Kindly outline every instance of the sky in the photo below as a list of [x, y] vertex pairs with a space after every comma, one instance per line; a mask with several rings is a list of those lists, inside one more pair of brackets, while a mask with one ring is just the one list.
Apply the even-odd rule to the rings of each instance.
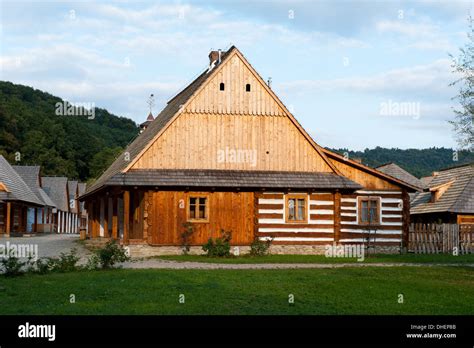
[[273, 90], [315, 140], [323, 146], [361, 150], [378, 146], [399, 148], [456, 147], [454, 134], [448, 121], [454, 117], [456, 86], [449, 86], [457, 77], [452, 71], [450, 54], [458, 57], [460, 48], [467, 42], [468, 16], [474, 14], [474, 1], [190, 1], [44, 1], [0, 0], [0, 79], [40, 89], [74, 103], [92, 103], [117, 115], [128, 117], [139, 123], [144, 121], [149, 111], [147, 101], [151, 93], [155, 96], [154, 115], [163, 108], [167, 101], [207, 68], [209, 51], [235, 45], [265, 80], [271, 76]]

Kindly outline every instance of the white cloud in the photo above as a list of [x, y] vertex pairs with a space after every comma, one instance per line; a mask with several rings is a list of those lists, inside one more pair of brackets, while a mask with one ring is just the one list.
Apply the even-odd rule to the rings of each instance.
[[440, 59], [429, 64], [392, 70], [372, 76], [366, 76], [324, 80], [301, 80], [282, 83], [278, 86], [286, 92], [312, 93], [324, 91], [336, 91], [390, 95], [390, 94], [410, 96], [425, 96], [429, 98], [449, 98], [453, 96], [454, 90], [447, 85], [455, 79], [455, 75], [451, 74], [450, 60], [446, 59]]

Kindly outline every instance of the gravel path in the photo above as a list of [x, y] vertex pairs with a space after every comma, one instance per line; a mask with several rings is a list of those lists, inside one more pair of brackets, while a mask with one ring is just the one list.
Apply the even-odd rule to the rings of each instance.
[[38, 235], [31, 237], [9, 237], [11, 238], [4, 237], [0, 238], [0, 245], [10, 246], [28, 245], [37, 246], [38, 257], [57, 257], [62, 252], [69, 252], [72, 248], [77, 248], [77, 254], [81, 259], [82, 262], [89, 257], [91, 253], [81, 244], [76, 242], [79, 240], [79, 235], [75, 234], [45, 234], [43, 235]]
[[121, 266], [127, 269], [206, 269], [210, 270], [215, 269], [325, 269], [351, 267], [400, 267], [404, 266], [415, 267], [438, 266], [463, 266], [474, 267], [474, 264], [445, 264], [423, 263], [349, 263], [327, 264], [290, 263], [256, 264], [221, 264], [213, 263], [191, 262], [183, 262], [163, 260], [152, 259], [150, 260], [139, 260], [122, 263]]

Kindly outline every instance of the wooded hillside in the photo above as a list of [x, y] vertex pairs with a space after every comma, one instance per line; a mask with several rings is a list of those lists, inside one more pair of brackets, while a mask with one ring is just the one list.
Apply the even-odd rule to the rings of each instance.
[[[131, 119], [116, 116], [103, 109], [95, 108], [95, 118], [89, 120], [88, 116], [56, 115], [56, 102], [63, 102], [60, 98], [33, 88], [8, 82], [0, 81], [0, 154], [4, 155], [11, 163], [26, 165], [42, 165], [42, 175], [61, 175], [82, 180], [86, 180], [100, 174], [121, 149], [125, 147], [138, 133], [137, 125]], [[21, 162], [15, 162], [15, 155], [18, 151], [21, 156]]]

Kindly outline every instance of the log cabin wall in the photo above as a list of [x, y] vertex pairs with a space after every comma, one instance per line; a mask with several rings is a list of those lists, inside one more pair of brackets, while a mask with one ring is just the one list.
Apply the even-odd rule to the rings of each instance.
[[[375, 244], [379, 245], [398, 246], [402, 242], [403, 234], [403, 214], [404, 208], [402, 191], [394, 191], [360, 190], [353, 194], [342, 194], [341, 199], [341, 220], [340, 243], [366, 243], [369, 236], [375, 240]], [[378, 221], [370, 225], [363, 225], [360, 220], [361, 208], [359, 199], [364, 197], [370, 197], [378, 200]]]
[[254, 192], [195, 192], [173, 191], [147, 191], [147, 200], [144, 213], [147, 239], [149, 245], [181, 245], [180, 235], [184, 230], [184, 224], [188, 221], [187, 210], [189, 206], [189, 197], [198, 196], [208, 197], [208, 222], [192, 222], [194, 233], [190, 239], [191, 245], [201, 245], [206, 243], [210, 237], [215, 238], [220, 237], [221, 229], [232, 232], [231, 245], [247, 245], [251, 243], [254, 237]]
[[[334, 242], [334, 194], [330, 192], [322, 193], [293, 192], [289, 193], [274, 192], [272, 193], [263, 193], [256, 196], [258, 200], [258, 219], [257, 234], [259, 238], [264, 240], [269, 238], [273, 238], [273, 244], [328, 244]], [[303, 221], [297, 222], [289, 222], [287, 218], [288, 210], [286, 209], [287, 203], [287, 199], [292, 197], [299, 197], [306, 200], [306, 213]]]

